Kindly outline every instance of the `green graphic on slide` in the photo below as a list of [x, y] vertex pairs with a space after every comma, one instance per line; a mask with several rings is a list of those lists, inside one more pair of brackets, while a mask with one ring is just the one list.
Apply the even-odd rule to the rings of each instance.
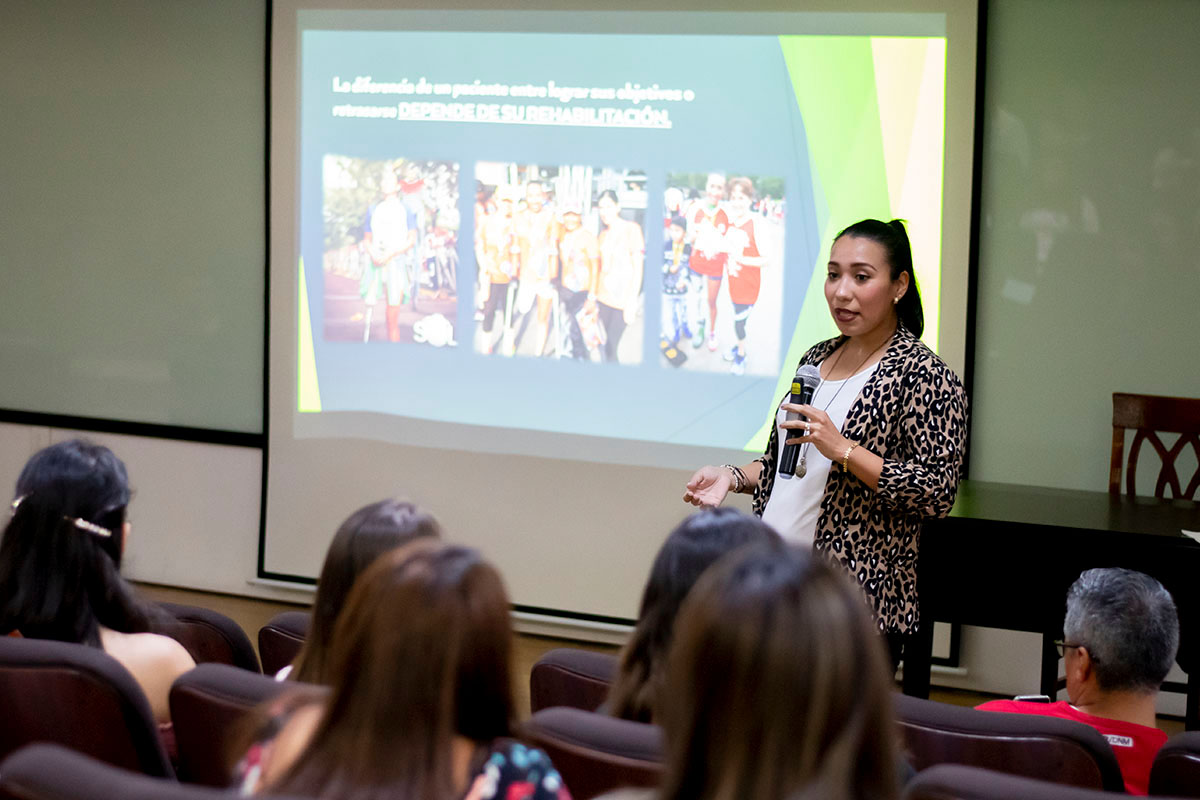
[[298, 409], [300, 413], [321, 411], [321, 403], [312, 336], [312, 331], [303, 260], [301, 257], [299, 267], [299, 321], [298, 344], [299, 357], [298, 362]]
[[[783, 364], [794, 365], [810, 345], [837, 334], [824, 298], [824, 264], [833, 235], [844, 226], [867, 217], [890, 219], [902, 210], [904, 197], [915, 202], [920, 191], [909, 196], [910, 166], [919, 162], [909, 152], [928, 143], [914, 143], [912, 134], [930, 121], [940, 128], [943, 94], [931, 92], [922, 80], [904, 82], [914, 87], [907, 90], [897, 87], [899, 76], [919, 75], [935, 85], [944, 79], [944, 40], [914, 38], [905, 40], [835, 36], [780, 36], [779, 42], [805, 128], [821, 245]], [[762, 426], [745, 446], [746, 451], [761, 452], [766, 444], [775, 415], [773, 404]], [[935, 177], [936, 190], [934, 206], [923, 208], [923, 214], [936, 216], [937, 234], [940, 238], [940, 167]], [[778, 380], [774, 397], [782, 397], [791, 383], [791, 369], [785, 369]], [[926, 338], [936, 342], [936, 308], [927, 314]], [[881, 100], [888, 101], [887, 113], [881, 113]], [[940, 156], [941, 137], [933, 144]], [[925, 101], [933, 97], [938, 105]]]

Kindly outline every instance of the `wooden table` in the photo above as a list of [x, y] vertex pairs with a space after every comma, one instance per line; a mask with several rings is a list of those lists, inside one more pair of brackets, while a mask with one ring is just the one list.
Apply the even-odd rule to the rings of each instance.
[[1123, 566], [1153, 575], [1173, 594], [1179, 614], [1181, 631], [1178, 664], [1188, 675], [1187, 728], [1200, 726], [1200, 545], [1179, 531], [1200, 531], [1200, 505], [1183, 501], [1115, 498], [1105, 492], [1078, 491], [963, 480], [951, 516], [926, 523], [921, 542], [918, 581], [923, 626], [911, 655], [906, 652], [904, 692], [928, 697], [933, 621], [938, 621], [1043, 633], [1041, 692], [1053, 696], [1058, 673], [1058, 658], [1052, 639], [1061, 637], [1066, 591], [1082, 571], [1094, 567]]

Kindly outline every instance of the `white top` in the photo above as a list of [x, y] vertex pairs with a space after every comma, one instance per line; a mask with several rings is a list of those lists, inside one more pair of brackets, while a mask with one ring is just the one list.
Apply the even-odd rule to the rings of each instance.
[[[778, 472], [781, 459], [777, 457], [775, 482], [762, 517], [771, 526], [789, 543], [807, 546], [813, 545], [820, 508], [832, 462], [809, 443], [802, 446], [801, 454], [807, 468], [802, 478], [798, 464], [795, 477], [783, 475]], [[810, 405], [824, 409], [833, 423], [841, 430], [849, 411], [877, 366], [877, 363], [846, 379], [838, 381], [823, 381], [818, 385]], [[777, 426], [785, 419], [786, 413], [781, 408], [777, 411], [776, 420], [780, 455], [788, 434], [797, 435], [796, 430], [785, 431]]]

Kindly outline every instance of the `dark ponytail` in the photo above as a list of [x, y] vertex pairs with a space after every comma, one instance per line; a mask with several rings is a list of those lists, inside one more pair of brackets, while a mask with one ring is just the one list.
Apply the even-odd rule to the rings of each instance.
[[60, 640], [100, 646], [99, 625], [123, 632], [144, 632], [157, 618], [154, 608], [138, 599], [119, 574], [126, 509], [130, 496], [124, 464], [107, 448], [77, 439], [49, 446], [31, 457], [17, 481], [13, 512], [0, 542], [0, 635], [16, 630], [26, 637]]
[[884, 248], [890, 267], [890, 279], [895, 281], [906, 271], [909, 275], [909, 286], [895, 307], [899, 323], [919, 339], [924, 329], [924, 315], [915, 273], [913, 268], [911, 248], [904, 221], [896, 219], [886, 223], [876, 219], [866, 219], [847, 227], [838, 234], [837, 239], [848, 236], [873, 240]]

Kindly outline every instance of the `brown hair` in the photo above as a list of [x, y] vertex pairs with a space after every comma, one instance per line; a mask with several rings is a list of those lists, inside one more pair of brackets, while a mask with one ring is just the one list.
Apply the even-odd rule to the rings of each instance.
[[408, 502], [393, 500], [383, 500], [358, 509], [340, 525], [328, 549], [319, 579], [312, 617], [312, 624], [303, 646], [293, 663], [292, 679], [315, 684], [328, 684], [333, 681], [328, 666], [328, 653], [336, 620], [356, 580], [381, 554], [421, 537], [440, 537], [440, 526], [434, 517]]
[[755, 199], [756, 195], [753, 183], [750, 178], [741, 176], [731, 178], [727, 181], [726, 186], [727, 196], [731, 194], [734, 188], [738, 188], [751, 200]]
[[620, 653], [618, 671], [607, 700], [608, 713], [620, 718], [646, 722], [653, 721], [664, 678], [667, 656], [678, 611], [687, 594], [703, 572], [725, 554], [749, 542], [778, 538], [778, 534], [759, 519], [731, 508], [715, 508], [701, 511], [687, 517], [669, 535], [657, 554], [643, 593], [637, 624], [629, 640]]
[[702, 577], [684, 603], [671, 652], [661, 714], [667, 741], [667, 762], [661, 800], [779, 800], [806, 797], [888, 800], [897, 796], [897, 762], [889, 683], [881, 639], [872, 624], [861, 590], [820, 556], [773, 542], [745, 547], [727, 557]]
[[509, 670], [511, 639], [508, 598], [498, 572], [474, 550], [424, 538], [380, 557], [355, 585], [336, 624], [329, 659], [335, 681], [325, 713], [304, 752], [269, 792], [315, 797], [404, 800], [453, 800], [457, 795], [451, 761], [452, 741], [457, 735], [483, 743], [509, 734], [513, 708]]

